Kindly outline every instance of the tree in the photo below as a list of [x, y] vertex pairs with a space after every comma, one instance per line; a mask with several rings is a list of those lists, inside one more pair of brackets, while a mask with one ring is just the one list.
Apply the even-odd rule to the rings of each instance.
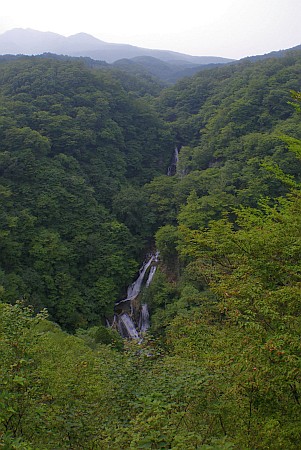
[[[180, 245], [180, 254], [189, 256], [200, 268], [211, 289], [218, 297], [219, 301], [216, 307], [216, 325], [208, 332], [213, 335], [212, 342], [215, 354], [214, 361], [218, 371], [226, 371], [227, 375], [225, 379], [215, 380], [217, 392], [222, 392], [223, 403], [218, 409], [228, 434], [236, 434], [237, 444], [247, 449], [256, 442], [259, 449], [273, 441], [287, 448], [295, 448], [298, 437], [301, 431], [297, 421], [300, 407], [299, 396], [300, 373], [298, 368], [300, 357], [298, 342], [301, 329], [299, 293], [301, 280], [300, 275], [301, 229], [300, 215], [301, 199], [299, 192], [294, 192], [288, 198], [280, 199], [278, 205], [271, 207], [267, 204], [263, 204], [263, 210], [242, 209], [237, 212], [237, 231], [228, 220], [212, 222], [207, 230], [192, 230], [182, 227], [182, 241]], [[240, 419], [234, 418], [237, 410], [233, 405], [233, 401], [240, 405]], [[239, 421], [239, 428], [234, 430], [230, 422]], [[211, 364], [209, 350], [208, 372]]]

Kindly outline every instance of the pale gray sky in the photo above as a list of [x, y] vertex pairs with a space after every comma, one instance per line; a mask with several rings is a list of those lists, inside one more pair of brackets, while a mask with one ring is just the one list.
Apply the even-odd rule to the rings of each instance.
[[153, 0], [149, 1], [137, 0], [53, 0], [49, 1], [35, 0], [1, 0], [0, 33], [16, 27], [31, 28], [41, 31], [51, 31], [67, 36], [80, 32], [85, 32], [107, 42], [126, 43], [142, 47], [172, 50], [195, 55], [211, 55], [238, 58], [287, 48], [301, 44], [301, 0]]

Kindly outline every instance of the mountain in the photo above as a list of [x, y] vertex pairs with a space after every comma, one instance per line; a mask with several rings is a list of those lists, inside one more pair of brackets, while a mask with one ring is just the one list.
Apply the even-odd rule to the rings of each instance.
[[[301, 279], [301, 92], [301, 49], [255, 62], [247, 60], [206, 70], [155, 93], [150, 78], [133, 75], [99, 60], [97, 71], [89, 57], [8, 55], [0, 56], [1, 139], [0, 158], [0, 350], [1, 360], [0, 449], [33, 449], [201, 449], [298, 450], [301, 439], [300, 406], [301, 396], [300, 353], [301, 316], [300, 293]], [[116, 333], [121, 319], [131, 328], [141, 320], [148, 304], [152, 326], [141, 339], [123, 339]], [[135, 280], [135, 287], [145, 275], [146, 286], [133, 301], [126, 288]], [[142, 62], [167, 74], [166, 63], [144, 57]], [[160, 258], [156, 263], [146, 255], [157, 248]], [[139, 66], [141, 59], [118, 63]], [[147, 256], [147, 264], [137, 271]]]
[[125, 44], [108, 43], [100, 40], [86, 33], [80, 33], [67, 37], [51, 32], [41, 32], [36, 30], [16, 28], [8, 31], [0, 35], [0, 54], [25, 54], [29, 55], [47, 52], [69, 55], [70, 56], [85, 56], [90, 57], [96, 60], [103, 60], [110, 63], [125, 58], [133, 58], [141, 56], [150, 56], [174, 64], [185, 63], [197, 65], [199, 64], [226, 63], [234, 60], [213, 56], [195, 56], [164, 50], [147, 49]]
[[281, 58], [287, 56], [287, 52], [297, 51], [301, 50], [301, 44], [294, 47], [287, 49], [282, 49], [277, 51], [273, 51], [269, 53], [260, 55], [256, 55], [247, 57], [242, 59], [241, 61], [249, 61], [254, 62], [266, 59], [275, 58]]
[[165, 61], [149, 56], [140, 56], [130, 59], [124, 59], [118, 60], [113, 63], [113, 66], [122, 69], [122, 70], [131, 74], [150, 74], [169, 84], [173, 84], [178, 80], [184, 77], [193, 75], [202, 70], [216, 67], [222, 63], [211, 63], [197, 64], [188, 62], [183, 60]]

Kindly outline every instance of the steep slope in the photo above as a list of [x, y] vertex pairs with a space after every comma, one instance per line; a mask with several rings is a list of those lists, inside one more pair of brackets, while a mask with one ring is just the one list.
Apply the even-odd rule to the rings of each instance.
[[166, 225], [175, 227], [174, 232], [168, 227], [162, 237], [162, 244], [167, 253], [167, 258], [170, 264], [170, 276], [174, 277], [177, 272], [175, 264], [177, 252], [176, 248], [177, 224], [183, 225], [193, 229], [205, 227], [213, 220], [217, 220], [227, 213], [235, 217], [235, 209], [243, 205], [247, 207], [256, 207], [263, 197], [275, 198], [288, 192], [290, 184], [283, 183], [275, 174], [277, 166], [295, 180], [300, 180], [301, 168], [300, 162], [293, 153], [289, 152], [282, 135], [287, 134], [297, 139], [301, 138], [300, 122], [291, 104], [291, 90], [299, 91], [301, 83], [301, 51], [289, 51], [281, 58], [272, 58], [257, 62], [242, 61], [238, 63], [200, 72], [195, 77], [182, 79], [174, 86], [163, 91], [159, 97], [157, 106], [163, 117], [168, 123], [175, 137], [175, 144], [180, 149], [176, 175], [172, 177], [161, 177], [152, 181], [148, 187], [150, 203], [156, 214], [158, 227]]
[[[265, 208], [273, 203], [277, 197], [284, 196], [301, 182], [301, 162], [297, 155], [300, 151], [301, 127], [300, 118], [292, 105], [291, 91], [299, 91], [301, 84], [301, 50], [288, 51], [280, 58], [271, 58], [256, 62], [245, 61], [211, 70], [201, 72], [189, 79], [182, 80], [174, 86], [163, 91], [159, 99], [158, 107], [177, 137], [179, 156], [175, 177], [161, 177], [149, 183], [150, 202], [160, 218], [158, 225], [162, 227], [157, 234], [157, 243], [166, 266], [167, 277], [175, 282], [182, 274], [184, 278], [179, 289], [184, 294], [186, 282], [200, 293], [206, 285], [206, 274], [196, 273], [185, 257], [185, 242], [183, 243], [181, 264], [178, 259], [179, 237], [183, 229], [189, 230], [187, 234], [192, 241], [195, 232], [206, 230], [216, 221], [227, 217], [234, 223], [240, 208]], [[160, 306], [157, 319], [153, 315], [153, 325], [162, 330], [162, 319], [166, 313], [166, 325], [175, 313], [177, 306], [166, 307], [166, 302], [172, 301], [170, 296], [162, 299], [157, 292], [154, 296], [154, 310]], [[184, 306], [179, 299], [179, 309]], [[164, 291], [169, 289], [163, 283]], [[295, 153], [289, 150], [295, 147]], [[240, 225], [235, 224], [234, 230]]]
[[[301, 51], [292, 51], [282, 56], [254, 63], [250, 61], [202, 72], [162, 92], [156, 100], [138, 78], [110, 69], [89, 70], [77, 62], [32, 58], [0, 64], [0, 351], [1, 359], [0, 446], [9, 449], [179, 449], [236, 450], [300, 449], [301, 375], [300, 368], [301, 302], [301, 92], [301, 74]], [[140, 295], [151, 307], [151, 331], [142, 342], [122, 341], [113, 330], [101, 325], [102, 316], [109, 314], [123, 283], [131, 278], [137, 267], [133, 259], [145, 240], [161, 225], [155, 237], [161, 258], [151, 286]], [[52, 318], [77, 334], [70, 336], [45, 318], [45, 311], [35, 316], [28, 304], [49, 309]], [[174, 149], [173, 170], [165, 172]], [[180, 148], [174, 151], [175, 137]]]
[[112, 205], [117, 194], [132, 187], [136, 192], [136, 202], [139, 195], [140, 186], [166, 170], [173, 144], [163, 123], [143, 99], [128, 93], [119, 80], [123, 77], [104, 70], [91, 71], [79, 63], [37, 58], [27, 58], [0, 64], [0, 94], [2, 99], [0, 164], [1, 207], [0, 222], [1, 238], [0, 267], [1, 300], [8, 301], [24, 298], [36, 308], [47, 307], [52, 319], [69, 329], [100, 321], [113, 312], [114, 303], [132, 279], [138, 265], [135, 260], [152, 234], [152, 220], [148, 221], [149, 213], [142, 208], [140, 214], [145, 215], [134, 237], [126, 225], [117, 220], [112, 211]]

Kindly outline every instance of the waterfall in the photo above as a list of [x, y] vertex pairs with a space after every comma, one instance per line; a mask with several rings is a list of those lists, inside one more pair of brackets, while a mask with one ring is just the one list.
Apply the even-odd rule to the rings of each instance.
[[[150, 269], [147, 281], [146, 282], [146, 287], [148, 287], [151, 283], [157, 268], [157, 265], [152, 265], [150, 268]], [[153, 262], [157, 263], [158, 261], [159, 256], [159, 252], [156, 252], [156, 253], [153, 258]]]
[[133, 321], [130, 316], [126, 313], [122, 313], [119, 317], [118, 324], [118, 330], [122, 337], [127, 338], [135, 339], [139, 339], [139, 335], [137, 331]]
[[128, 287], [127, 293], [127, 297], [119, 302], [115, 303], [115, 307], [116, 306], [124, 302], [130, 301], [136, 298], [140, 292], [143, 281], [147, 270], [153, 261], [155, 260], [156, 256], [152, 255], [148, 261], [144, 262], [142, 266], [139, 271], [139, 275], [137, 279]]
[[148, 308], [147, 304], [143, 304], [141, 308], [140, 316], [139, 320], [139, 324], [140, 332], [142, 333], [146, 332], [149, 328], [150, 327], [149, 314]]
[[168, 176], [172, 176], [176, 174], [178, 162], [179, 162], [179, 151], [177, 147], [176, 147], [174, 151], [173, 156], [171, 163], [172, 164], [168, 167], [167, 174]]
[[177, 147], [176, 147], [174, 151], [174, 163], [177, 167], [177, 165], [179, 161], [179, 151]]
[[[139, 294], [144, 283], [147, 270], [149, 269], [149, 273], [145, 285], [147, 287], [149, 286], [154, 276], [156, 269], [156, 265], [151, 265], [158, 262], [159, 253], [157, 251], [156, 254], [151, 255], [148, 260], [145, 261], [139, 271], [139, 276], [128, 288], [126, 298], [115, 303], [115, 310], [118, 305], [122, 312], [115, 314], [113, 322], [111, 326], [116, 328], [122, 337], [132, 339], [139, 339], [139, 333], [143, 334], [148, 330], [150, 326], [149, 313], [147, 304], [142, 304], [137, 329], [134, 320], [134, 312], [133, 310], [135, 305], [133, 301]], [[128, 303], [128, 308], [130, 312], [125, 312], [125, 308], [119, 305]]]
[[152, 255], [150, 259], [145, 263], [144, 264], [140, 270], [139, 276], [138, 277], [136, 281], [128, 288], [127, 295], [127, 299], [134, 299], [140, 292], [144, 277], [147, 270], [153, 261], [154, 260], [154, 256]]
[[156, 271], [157, 266], [156, 268], [156, 266], [151, 266], [147, 281], [146, 282], [146, 286], [147, 288], [150, 284]]

